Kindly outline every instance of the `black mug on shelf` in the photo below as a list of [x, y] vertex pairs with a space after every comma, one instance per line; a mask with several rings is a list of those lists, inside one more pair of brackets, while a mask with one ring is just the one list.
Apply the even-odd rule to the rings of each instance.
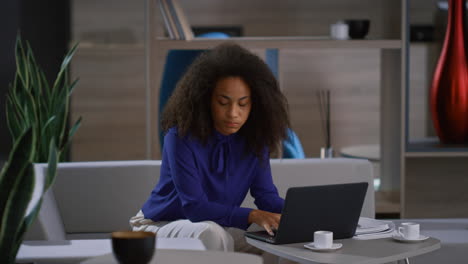
[[370, 20], [368, 19], [346, 19], [345, 22], [348, 26], [348, 33], [350, 38], [353, 39], [364, 39], [367, 34], [368, 34], [370, 26]]

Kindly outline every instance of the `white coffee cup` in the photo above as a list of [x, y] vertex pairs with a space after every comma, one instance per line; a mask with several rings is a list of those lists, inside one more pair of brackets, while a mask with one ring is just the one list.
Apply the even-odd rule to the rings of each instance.
[[330, 32], [331, 38], [339, 40], [347, 40], [349, 37], [348, 31], [349, 29], [347, 24], [342, 21], [338, 21], [337, 23], [333, 24], [330, 25]]
[[314, 246], [317, 248], [331, 248], [333, 243], [333, 232], [327, 231], [318, 231], [314, 232]]
[[398, 230], [399, 235], [406, 239], [412, 240], [417, 239], [420, 237], [420, 226], [418, 223], [410, 222], [404, 222], [406, 223], [402, 223]]

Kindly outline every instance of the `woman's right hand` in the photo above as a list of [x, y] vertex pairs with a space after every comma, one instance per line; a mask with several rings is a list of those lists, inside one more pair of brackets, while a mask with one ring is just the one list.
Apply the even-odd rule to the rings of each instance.
[[281, 214], [273, 213], [265, 211], [254, 209], [249, 214], [248, 220], [249, 224], [254, 223], [262, 227], [267, 231], [269, 235], [273, 236], [274, 234], [272, 230], [276, 230], [278, 229], [279, 221], [280, 223]]

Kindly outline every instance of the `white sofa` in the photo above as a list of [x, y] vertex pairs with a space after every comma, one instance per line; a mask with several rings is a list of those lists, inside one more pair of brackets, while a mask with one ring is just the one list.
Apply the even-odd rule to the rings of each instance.
[[[86, 162], [63, 163], [59, 164], [57, 178], [52, 191], [47, 193], [37, 220], [26, 236], [26, 240], [41, 240], [58, 241], [68, 239], [85, 239], [108, 238], [111, 231], [129, 229], [128, 219], [138, 211], [148, 196], [158, 180], [161, 161], [138, 161]], [[374, 197], [372, 165], [368, 161], [356, 159], [302, 159], [297, 160], [271, 160], [271, 164], [274, 181], [279, 190], [280, 195], [284, 196], [287, 188], [294, 186], [304, 186], [365, 181], [369, 183], [369, 187], [361, 215], [369, 217], [374, 217]], [[468, 219], [416, 219], [420, 224], [424, 233], [442, 240], [442, 248], [434, 252], [410, 259], [412, 263], [465, 263], [468, 258]], [[45, 173], [46, 164], [35, 164], [37, 174]], [[244, 206], [253, 206], [253, 200], [249, 195], [244, 202]], [[397, 223], [406, 220], [398, 220]]]
[[[149, 196], [159, 178], [161, 161], [151, 160], [144, 161], [81, 162], [65, 163], [59, 163], [57, 177], [52, 190], [46, 193], [38, 218], [29, 231], [21, 248], [17, 259], [19, 263], [29, 262], [35, 260], [40, 263], [76, 263], [80, 260], [99, 255], [106, 251], [110, 251], [109, 232], [129, 229], [128, 219], [134, 216]], [[280, 195], [284, 197], [289, 187], [356, 182], [368, 181], [369, 185], [361, 216], [374, 217], [374, 195], [372, 166], [368, 161], [352, 159], [298, 159], [296, 160], [271, 160], [272, 174]], [[35, 164], [36, 178], [41, 178], [46, 172], [47, 164]], [[252, 197], [248, 195], [242, 205], [255, 208]], [[56, 250], [64, 250], [69, 253], [64, 253], [58, 257], [54, 254], [47, 254]], [[75, 239], [88, 239], [85, 243]], [[42, 243], [34, 240], [47, 240]], [[83, 243], [90, 246], [82, 248]], [[66, 241], [65, 247], [61, 241]], [[168, 248], [174, 248], [170, 244]]]
[[[54, 240], [108, 237], [108, 233], [117, 230], [129, 229], [128, 221], [130, 217], [136, 214], [149, 195], [158, 180], [161, 161], [149, 160], [145, 161], [80, 162], [66, 163], [59, 164], [57, 177], [53, 187], [53, 191], [47, 193], [37, 221], [27, 235], [26, 240], [36, 240], [41, 239]], [[288, 187], [343, 183], [364, 181], [370, 183], [366, 196], [361, 216], [374, 217], [374, 195], [372, 166], [368, 161], [353, 159], [339, 159], [306, 159], [284, 160], [271, 160], [273, 178], [281, 196], [284, 197]], [[36, 173], [45, 173], [47, 168], [46, 164], [36, 164]], [[254, 208], [253, 199], [249, 194], [242, 205]]]

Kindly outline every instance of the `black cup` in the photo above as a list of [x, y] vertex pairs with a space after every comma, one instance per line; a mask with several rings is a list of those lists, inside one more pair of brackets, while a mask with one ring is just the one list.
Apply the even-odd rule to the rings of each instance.
[[117, 232], [112, 232], [112, 245], [113, 253], [118, 262], [122, 264], [147, 264], [152, 258], [155, 251], [155, 242], [156, 235], [151, 232], [144, 232], [122, 231]]
[[370, 25], [370, 20], [368, 19], [349, 19], [345, 20], [345, 22], [348, 26], [348, 33], [350, 38], [353, 39], [363, 39], [368, 33]]

